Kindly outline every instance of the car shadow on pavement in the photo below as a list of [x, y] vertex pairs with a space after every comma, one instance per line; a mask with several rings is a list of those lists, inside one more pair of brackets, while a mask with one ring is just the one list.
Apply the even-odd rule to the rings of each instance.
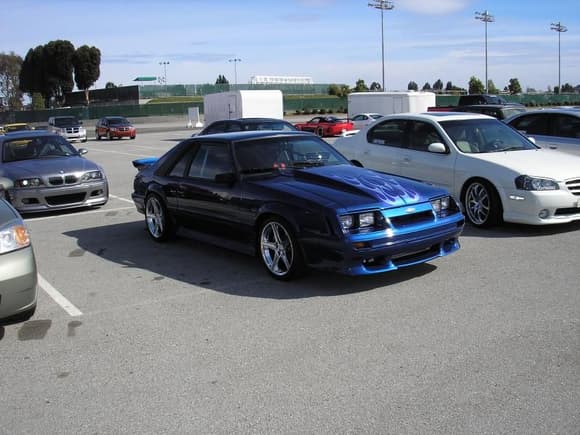
[[[120, 266], [121, 270], [114, 273], [133, 273], [136, 279], [156, 281], [162, 281], [167, 278], [211, 290], [238, 296], [279, 299], [295, 299], [326, 296], [335, 296], [371, 290], [418, 278], [436, 270], [436, 266], [429, 263], [382, 274], [368, 276], [350, 277], [337, 274], [313, 270], [302, 278], [287, 283], [272, 279], [257, 258], [204, 243], [189, 237], [178, 236], [175, 240], [168, 243], [157, 243], [150, 239], [143, 222], [135, 222], [90, 228], [65, 232], [64, 235], [76, 239], [78, 248], [71, 251], [68, 256], [78, 257], [87, 252]], [[147, 271], [151, 274], [144, 276], [143, 271]], [[139, 285], [136, 280], [136, 290]]]
[[461, 236], [473, 237], [490, 238], [532, 237], [536, 237], [551, 236], [557, 234], [564, 234], [566, 233], [580, 231], [580, 222], [572, 222], [572, 223], [538, 226], [521, 224], [507, 223], [489, 228], [478, 228], [467, 223]]

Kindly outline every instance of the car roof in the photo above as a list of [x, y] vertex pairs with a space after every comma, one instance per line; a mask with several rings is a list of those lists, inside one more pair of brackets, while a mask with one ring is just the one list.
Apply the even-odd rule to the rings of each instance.
[[287, 131], [257, 130], [255, 131], [245, 131], [221, 133], [217, 133], [209, 135], [198, 136], [194, 136], [190, 139], [194, 139], [206, 141], [210, 140], [215, 141], [233, 141], [274, 137], [317, 137], [310, 132], [296, 131]]
[[545, 108], [547, 109], [542, 109], [528, 110], [528, 111], [515, 114], [504, 120], [507, 124], [513, 120], [528, 116], [542, 114], [564, 114], [569, 115], [580, 118], [580, 110], [576, 109], [562, 108]]
[[18, 130], [20, 131], [15, 131], [5, 135], [0, 135], [0, 143], [10, 140], [21, 139], [50, 136], [59, 136], [55, 133], [51, 132], [47, 130]]
[[451, 120], [459, 120], [482, 119], [493, 119], [497, 120], [497, 118], [478, 113], [468, 112], [427, 112], [423, 113], [403, 113], [383, 116], [379, 121], [384, 121], [390, 119], [403, 119], [426, 120], [433, 122], [437, 122]]

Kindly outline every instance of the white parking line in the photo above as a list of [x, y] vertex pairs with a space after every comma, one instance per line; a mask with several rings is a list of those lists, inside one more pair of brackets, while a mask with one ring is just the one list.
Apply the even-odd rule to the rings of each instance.
[[109, 153], [125, 155], [135, 157], [147, 157], [152, 155], [147, 155], [141, 154], [129, 153], [118, 151], [110, 150], [106, 150], [95, 148], [90, 148], [90, 151], [94, 151], [98, 152]]
[[71, 316], [74, 317], [81, 316], [83, 313], [77, 308], [57, 290], [47, 281], [38, 273], [38, 281], [41, 288], [59, 305]]
[[134, 204], [134, 202], [132, 200], [117, 196], [110, 194], [109, 193], [109, 197], [112, 198], [132, 204]]

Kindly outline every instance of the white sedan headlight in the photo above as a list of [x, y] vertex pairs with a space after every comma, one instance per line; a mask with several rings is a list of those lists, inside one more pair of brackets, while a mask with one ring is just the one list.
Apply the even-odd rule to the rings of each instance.
[[515, 180], [515, 184], [518, 189], [530, 191], [537, 191], [556, 190], [560, 189], [556, 181], [551, 179], [534, 177], [529, 176], [525, 175], [520, 175]]

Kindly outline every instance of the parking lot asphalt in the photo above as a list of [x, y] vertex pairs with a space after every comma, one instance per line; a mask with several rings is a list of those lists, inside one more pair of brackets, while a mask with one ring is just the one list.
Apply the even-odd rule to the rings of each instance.
[[0, 434], [40, 433], [47, 434], [272, 433], [579, 434], [580, 418], [580, 293], [578, 284], [580, 224], [546, 227], [507, 225], [489, 230], [466, 227], [459, 253], [426, 264], [378, 276], [353, 278], [317, 272], [287, 284], [271, 279], [256, 259], [201, 243], [183, 235], [170, 244], [158, 244], [148, 239], [143, 220], [130, 199], [134, 174], [131, 159], [160, 155], [193, 132], [185, 127], [163, 125], [139, 132], [136, 140], [97, 141], [92, 138], [81, 146], [90, 150], [86, 156], [102, 165], [109, 177], [111, 200], [100, 209], [27, 217], [41, 276], [38, 311], [30, 321], [0, 329]]

